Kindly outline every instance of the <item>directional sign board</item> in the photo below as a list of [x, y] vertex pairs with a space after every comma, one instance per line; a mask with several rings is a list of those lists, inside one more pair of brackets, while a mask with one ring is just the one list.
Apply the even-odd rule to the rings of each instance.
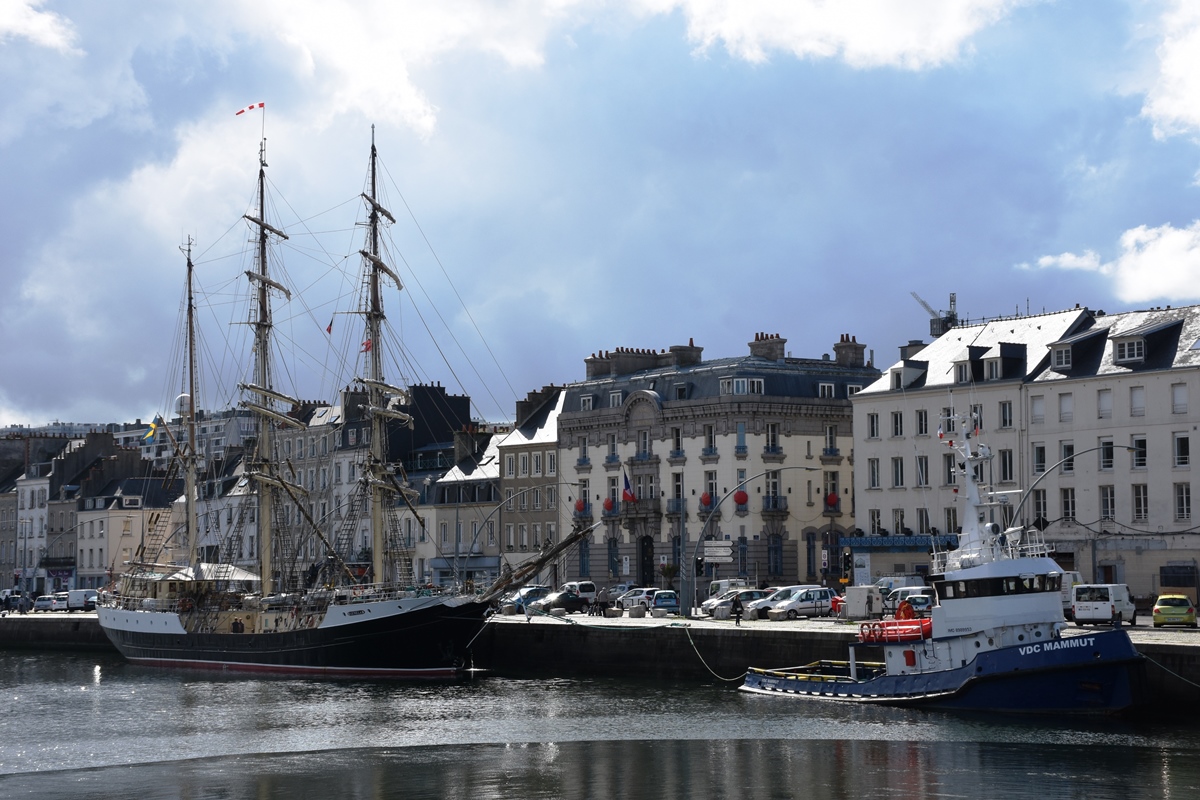
[[704, 553], [706, 558], [710, 556], [719, 556], [732, 554], [732, 542], [704, 542]]
[[733, 558], [731, 554], [726, 554], [714, 556], [705, 554], [704, 558], [706, 563], [712, 564], [733, 563]]

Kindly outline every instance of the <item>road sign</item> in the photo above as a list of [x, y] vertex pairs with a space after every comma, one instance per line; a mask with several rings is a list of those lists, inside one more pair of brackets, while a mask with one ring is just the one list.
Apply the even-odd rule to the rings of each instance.
[[727, 554], [725, 555], [711, 556], [707, 555], [704, 557], [706, 563], [714, 564], [733, 563], [733, 558], [731, 554]]
[[704, 542], [704, 552], [707, 558], [709, 554], [718, 556], [731, 554], [732, 550], [732, 542]]

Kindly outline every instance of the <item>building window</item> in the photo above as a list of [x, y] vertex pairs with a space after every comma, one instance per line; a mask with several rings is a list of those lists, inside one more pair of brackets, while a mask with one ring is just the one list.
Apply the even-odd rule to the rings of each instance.
[[1140, 417], [1145, 415], [1145, 389], [1141, 386], [1130, 387], [1130, 416], [1135, 417]]
[[835, 397], [835, 385], [832, 383], [827, 383], [823, 382], [819, 384], [819, 390], [818, 397], [824, 399], [831, 399]]
[[1099, 440], [1099, 469], [1103, 471], [1108, 471], [1113, 469], [1114, 465], [1114, 446], [1111, 438], [1103, 438]]
[[638, 433], [638, 455], [643, 458], [648, 458], [650, 453], [650, 434], [648, 430], [640, 430]]
[[877, 413], [869, 413], [867, 416], [867, 439], [879, 439], [879, 418]]
[[1061, 472], [1065, 474], [1074, 472], [1074, 463], [1073, 459], [1074, 451], [1074, 442], [1069, 440], [1060, 442], [1060, 448]]
[[897, 411], [891, 413], [891, 428], [893, 437], [903, 437], [903, 413]]
[[671, 430], [672, 444], [672, 455], [681, 455], [683, 452], [683, 447], [682, 428], [678, 427], [673, 427]]
[[580, 411], [593, 411], [593, 397], [590, 395], [584, 395], [580, 397]]
[[1110, 520], [1115, 518], [1115, 487], [1111, 485], [1102, 485], [1099, 487], [1100, 493], [1100, 516], [1102, 520]]
[[1107, 419], [1112, 417], [1112, 389], [1100, 389], [1097, 393], [1097, 414], [1099, 419]]
[[956, 474], [955, 455], [952, 453], [945, 453], [943, 456], [943, 485], [948, 486], [952, 486], [956, 484]]
[[579, 568], [581, 577], [591, 577], [590, 562], [590, 538], [585, 536], [580, 540], [579, 547]]
[[959, 532], [959, 528], [957, 514], [957, 509], [953, 507], [944, 508], [945, 530], [946, 533], [955, 533]]
[[529, 454], [525, 453], [521, 453], [519, 456], [519, 476], [523, 478], [529, 476]]
[[613, 461], [618, 460], [617, 443], [617, 433], [610, 433], [608, 436], [608, 460]]
[[1144, 339], [1135, 339], [1130, 341], [1114, 342], [1114, 362], [1117, 363], [1140, 361], [1144, 359]]
[[771, 453], [776, 453], [780, 451], [779, 428], [779, 423], [768, 423], [766, 427], [766, 440], [765, 451]]
[[881, 511], [878, 509], [870, 509], [868, 513], [868, 533], [877, 535], [880, 534], [882, 528], [881, 519]]
[[1009, 429], [1013, 427], [1013, 406], [1011, 401], [1001, 401], [999, 404], [999, 427], [1002, 429]]
[[609, 408], [618, 408], [621, 406], [623, 397], [621, 391], [613, 391], [609, 393]]
[[1073, 421], [1073, 395], [1070, 393], [1063, 393], [1058, 396], [1059, 406], [1059, 422], [1066, 423]]
[[1046, 471], [1046, 454], [1045, 445], [1041, 443], [1034, 443], [1032, 446], [1032, 466], [1033, 474], [1040, 474]]
[[1057, 370], [1069, 369], [1072, 363], [1071, 352], [1071, 348], [1069, 346], [1053, 348], [1053, 368]]
[[999, 360], [992, 359], [986, 362], [986, 368], [987, 372], [986, 379], [990, 381], [997, 380], [1001, 377], [1001, 364]]
[[1039, 519], [1046, 520], [1048, 515], [1046, 490], [1042, 489], [1036, 489], [1032, 491], [1033, 511], [1035, 520]]
[[1133, 521], [1138, 522], [1144, 522], [1148, 520], [1149, 511], [1148, 496], [1148, 484], [1132, 484], [1133, 502]]
[[745, 378], [734, 378], [733, 385], [733, 393], [736, 395], [744, 395], [748, 393], [748, 380]]
[[916, 457], [916, 485], [923, 487], [929, 486], [928, 468], [928, 456], [921, 455]]
[[1068, 520], [1075, 520], [1075, 489], [1071, 487], [1064, 487], [1060, 489], [1060, 495], [1062, 506], [1062, 518]]
[[903, 457], [892, 457], [892, 488], [904, 488], [904, 478]]
[[851, 384], [847, 386], [847, 396], [851, 397], [855, 395], [862, 390], [862, 385]]
[[1174, 434], [1173, 446], [1175, 467], [1185, 467], [1190, 465], [1190, 439], [1188, 434], [1184, 433]]
[[917, 517], [918, 533], [924, 535], [929, 535], [931, 531], [929, 512], [927, 508], [922, 507], [917, 509]]
[[893, 534], [901, 534], [905, 532], [905, 518], [904, 509], [893, 509]]
[[542, 473], [542, 453], [532, 453], [532, 475], [535, 477], [541, 477]]
[[1186, 414], [1188, 410], [1188, 393], [1186, 384], [1174, 384], [1171, 386], [1172, 408], [1172, 414]]
[[1031, 396], [1030, 401], [1030, 423], [1039, 424], [1044, 422], [1044, 416], [1045, 412], [1044, 405], [1044, 396]]
[[1000, 482], [1004, 483], [1013, 482], [1015, 479], [1013, 453], [1012, 449], [1003, 449], [999, 451]]
[[749, 393], [752, 394], [763, 395], [765, 387], [764, 379], [760, 378], [751, 378], [749, 381]]
[[1174, 486], [1175, 510], [1175, 517], [1176, 521], [1190, 521], [1190, 483], [1176, 483]]
[[961, 363], [956, 365], [956, 383], [961, 384], [965, 384], [970, 382], [970, 367], [969, 363]]
[[891, 373], [891, 388], [894, 390], [899, 390], [903, 388], [903, 376], [902, 371], [898, 370]]
[[726, 395], [733, 394], [733, 378], [721, 378], [719, 381], [719, 393], [722, 395]]
[[924, 409], [920, 409], [915, 411], [916, 427], [916, 435], [921, 436], [925, 436], [929, 434], [928, 425], [928, 412]]
[[555, 477], [557, 473], [557, 457], [555, 452], [548, 452], [546, 455], [546, 475], [549, 477]]
[[1147, 437], [1138, 435], [1131, 438], [1132, 452], [1132, 461], [1131, 466], [1135, 469], [1143, 469], [1147, 467]]
[[513, 489], [506, 489], [506, 508], [510, 511], [514, 510], [514, 495], [515, 493]]
[[868, 458], [868, 489], [880, 489], [880, 463], [878, 458]]
[[507, 455], [505, 460], [506, 466], [506, 477], [515, 477], [515, 455]]

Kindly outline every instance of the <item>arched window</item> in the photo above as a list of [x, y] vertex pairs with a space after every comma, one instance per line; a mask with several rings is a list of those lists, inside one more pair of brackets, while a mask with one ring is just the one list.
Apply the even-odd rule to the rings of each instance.
[[806, 575], [813, 578], [816, 574], [817, 552], [816, 539], [817, 535], [815, 532], [808, 532], [805, 536]]

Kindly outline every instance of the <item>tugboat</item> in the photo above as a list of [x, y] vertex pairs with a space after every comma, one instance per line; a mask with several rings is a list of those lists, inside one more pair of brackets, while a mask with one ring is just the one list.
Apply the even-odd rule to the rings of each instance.
[[[969, 434], [958, 442], [945, 443], [957, 453], [959, 472], [965, 479], [963, 526], [955, 549], [933, 551], [929, 583], [938, 597], [927, 618], [919, 618], [902, 602], [893, 619], [862, 623], [847, 662], [822, 661], [798, 667], [772, 669], [750, 668], [740, 689], [755, 693], [885, 705], [1008, 713], [1117, 713], [1134, 705], [1144, 660], [1121, 628], [1066, 637], [1060, 590], [1062, 572], [1038, 528], [1001, 527], [995, 518], [1007, 503], [1007, 495], [981, 485], [982, 465], [992, 457], [986, 444], [974, 448]], [[858, 661], [857, 647], [882, 650], [882, 662]], [[962, 432], [975, 430], [971, 418], [959, 416]]]

